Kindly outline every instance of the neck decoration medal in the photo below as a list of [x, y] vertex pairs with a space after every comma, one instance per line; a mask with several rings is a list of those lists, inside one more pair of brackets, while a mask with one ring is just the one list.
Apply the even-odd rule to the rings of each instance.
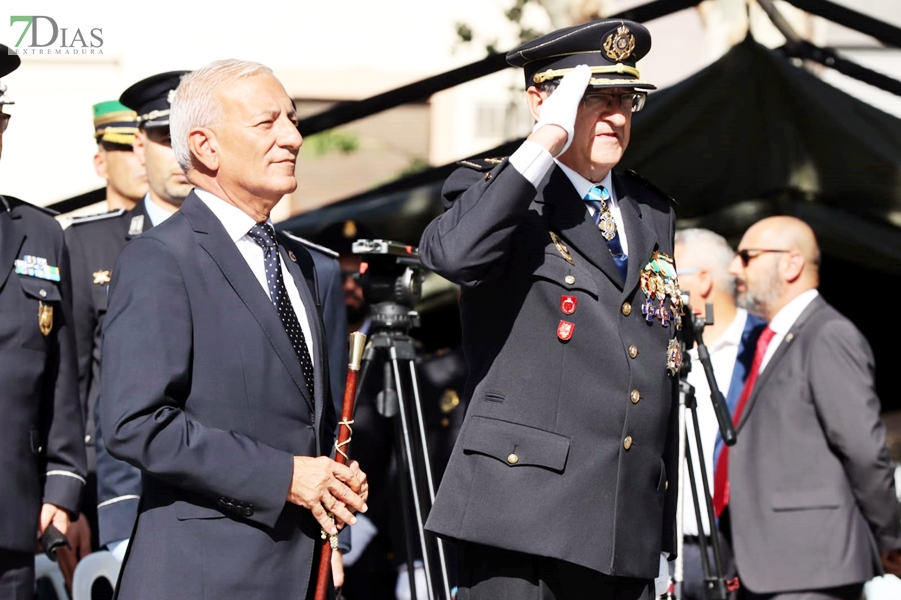
[[663, 327], [667, 327], [672, 319], [677, 330], [681, 329], [681, 322], [683, 311], [683, 303], [672, 257], [663, 252], [655, 251], [647, 265], [641, 270], [640, 286], [647, 299], [642, 306], [642, 311], [648, 322], [653, 322], [654, 318], [658, 319]]

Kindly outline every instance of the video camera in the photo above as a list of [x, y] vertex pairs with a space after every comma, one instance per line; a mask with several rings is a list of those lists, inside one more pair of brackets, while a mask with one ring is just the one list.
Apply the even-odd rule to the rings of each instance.
[[396, 328], [407, 328], [419, 326], [419, 316], [413, 309], [421, 298], [422, 290], [423, 268], [419, 260], [418, 249], [410, 245], [388, 240], [377, 239], [373, 240], [359, 239], [352, 243], [352, 253], [361, 256], [360, 275], [360, 283], [363, 289], [365, 298], [372, 308], [372, 322], [375, 327]]

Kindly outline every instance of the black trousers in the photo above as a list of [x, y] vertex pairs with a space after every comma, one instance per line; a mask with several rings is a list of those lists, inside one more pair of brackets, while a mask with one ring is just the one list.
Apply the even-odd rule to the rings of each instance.
[[740, 597], [743, 600], [859, 600], [862, 594], [864, 583], [860, 583], [840, 587], [816, 590], [791, 592], [771, 594], [757, 594], [748, 590], [743, 590]]
[[32, 600], [34, 596], [35, 579], [34, 560], [34, 554], [11, 551], [0, 549], [0, 600]]
[[542, 557], [480, 545], [460, 542], [459, 547], [458, 582], [458, 600], [583, 600], [587, 598], [602, 598], [606, 600], [654, 600], [654, 580], [646, 580], [607, 576], [587, 568], [560, 560]]

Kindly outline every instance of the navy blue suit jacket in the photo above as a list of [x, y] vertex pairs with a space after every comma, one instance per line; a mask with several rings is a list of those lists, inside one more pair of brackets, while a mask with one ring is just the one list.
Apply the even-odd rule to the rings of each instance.
[[281, 259], [293, 275], [311, 326], [315, 380], [314, 397], [309, 397], [298, 360], [276, 310], [217, 217], [192, 193], [175, 216], [126, 245], [117, 262], [103, 334], [100, 418], [109, 453], [143, 470], [143, 501], [119, 586], [119, 598], [303, 598], [309, 584], [319, 527], [308, 510], [285, 502], [293, 471], [293, 455], [316, 456], [329, 453], [336, 421], [328, 390], [329, 379], [319, 302], [314, 295], [316, 274], [312, 258], [302, 244], [280, 237]]

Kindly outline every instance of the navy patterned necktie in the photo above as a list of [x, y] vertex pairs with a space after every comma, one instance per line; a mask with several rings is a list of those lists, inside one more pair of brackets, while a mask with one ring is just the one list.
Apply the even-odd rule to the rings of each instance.
[[586, 195], [583, 200], [595, 209], [593, 218], [601, 233], [611, 254], [615, 264], [624, 282], [627, 274], [628, 259], [623, 250], [617, 231], [617, 224], [607, 202], [610, 198], [610, 193], [604, 186], [598, 185], [592, 187]]
[[299, 360], [310, 397], [314, 398], [314, 373], [313, 366], [303, 331], [288, 295], [281, 269], [278, 248], [274, 230], [269, 223], [256, 223], [247, 234], [263, 249], [264, 255], [265, 274], [271, 300], [276, 309]]

